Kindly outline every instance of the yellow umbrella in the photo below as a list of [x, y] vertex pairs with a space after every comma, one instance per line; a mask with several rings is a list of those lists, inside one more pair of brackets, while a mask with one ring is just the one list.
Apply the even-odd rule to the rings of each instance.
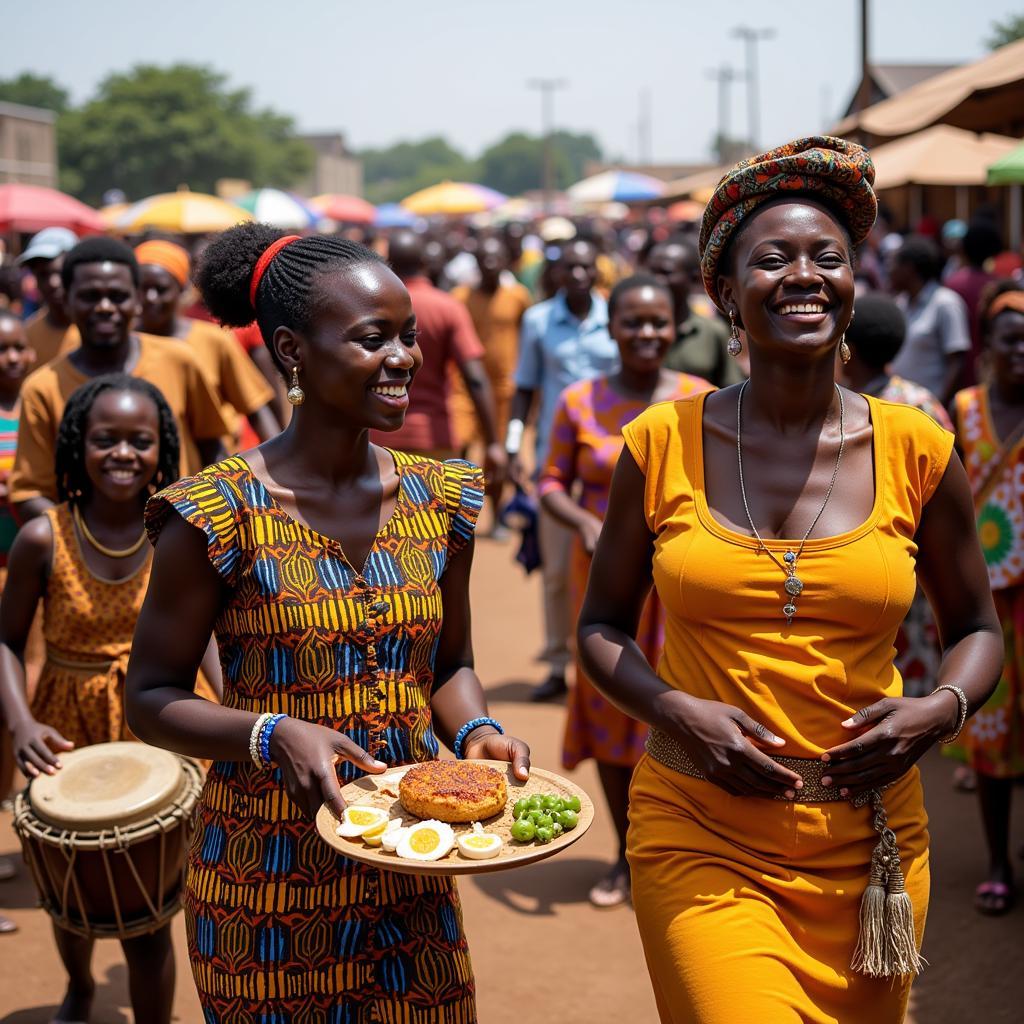
[[97, 211], [100, 217], [103, 221], [108, 231], [112, 231], [117, 230], [116, 225], [117, 220], [132, 204], [125, 202], [120, 203], [112, 203], [101, 208]]
[[211, 195], [183, 190], [177, 192], [154, 195], [133, 204], [115, 220], [114, 229], [129, 232], [137, 232], [150, 228], [185, 234], [198, 234], [225, 230], [241, 222], [253, 221], [252, 214], [238, 206]]
[[401, 204], [405, 209], [419, 216], [444, 215], [464, 215], [485, 212], [495, 208], [507, 201], [507, 196], [481, 185], [461, 182], [444, 182], [419, 191], [405, 198]]

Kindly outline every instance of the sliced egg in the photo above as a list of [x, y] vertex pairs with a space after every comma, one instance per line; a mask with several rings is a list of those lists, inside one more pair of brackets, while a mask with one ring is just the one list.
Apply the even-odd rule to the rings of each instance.
[[504, 844], [503, 839], [498, 834], [485, 832], [479, 823], [474, 823], [473, 832], [457, 836], [457, 844], [461, 855], [469, 859], [480, 860], [488, 859], [498, 856]]
[[335, 831], [339, 836], [347, 838], [355, 838], [363, 836], [368, 832], [386, 825], [389, 816], [387, 811], [381, 808], [361, 805], [350, 805], [345, 808], [341, 822]]
[[381, 836], [381, 845], [385, 851], [395, 853], [399, 844], [409, 830], [407, 827], [402, 827], [402, 819], [398, 818], [391, 821]]
[[453, 847], [455, 840], [454, 833], [449, 824], [435, 820], [426, 820], [411, 826], [396, 847], [396, 853], [400, 858], [421, 861], [436, 861], [448, 854]]

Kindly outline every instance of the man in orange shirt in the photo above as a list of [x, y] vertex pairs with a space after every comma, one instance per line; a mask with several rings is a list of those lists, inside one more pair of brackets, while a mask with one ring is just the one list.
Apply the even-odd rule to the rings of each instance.
[[216, 396], [189, 349], [178, 342], [132, 333], [131, 326], [138, 307], [139, 268], [131, 249], [114, 239], [100, 237], [85, 239], [65, 256], [62, 273], [66, 307], [81, 336], [81, 346], [32, 373], [23, 386], [17, 452], [10, 480], [10, 499], [21, 522], [41, 514], [57, 499], [54, 459], [58, 427], [68, 398], [78, 387], [97, 376], [122, 372], [149, 381], [161, 390], [174, 413], [181, 438], [183, 475], [192, 474], [225, 454], [221, 439], [228, 431]]
[[[523, 315], [532, 303], [530, 292], [509, 273], [509, 253], [505, 244], [498, 236], [481, 239], [475, 256], [479, 274], [479, 284], [475, 287], [464, 285], [454, 288], [451, 295], [465, 305], [484, 349], [483, 363], [494, 398], [497, 436], [503, 439], [507, 430], [512, 398], [515, 392], [514, 373], [517, 365], [520, 327]], [[457, 379], [454, 383], [450, 406], [457, 438], [464, 447], [481, 437], [475, 411], [463, 385]], [[496, 513], [499, 506], [504, 480], [496, 478], [488, 481], [487, 492]]]
[[32, 238], [26, 250], [18, 259], [18, 263], [28, 267], [35, 279], [44, 305], [26, 321], [26, 332], [29, 344], [36, 354], [36, 366], [40, 367], [76, 347], [79, 342], [78, 332], [71, 321], [63, 305], [64, 292], [61, 280], [61, 268], [64, 256], [78, 243], [77, 236], [68, 228], [52, 227], [41, 231]]
[[374, 443], [405, 451], [437, 458], [448, 458], [457, 454], [449, 407], [449, 375], [452, 367], [457, 367], [480, 421], [486, 449], [484, 467], [488, 481], [505, 475], [506, 458], [503, 446], [498, 441], [492, 392], [483, 363], [484, 352], [465, 307], [446, 293], [433, 286], [425, 275], [422, 239], [414, 232], [402, 229], [391, 238], [388, 255], [392, 268], [408, 289], [417, 321], [418, 343], [423, 355], [423, 363], [409, 392], [410, 402], [403, 426], [393, 433], [372, 433]]

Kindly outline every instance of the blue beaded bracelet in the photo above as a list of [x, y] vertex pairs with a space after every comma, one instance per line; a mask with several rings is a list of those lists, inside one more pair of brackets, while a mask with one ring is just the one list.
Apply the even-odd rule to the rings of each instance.
[[466, 722], [459, 730], [454, 738], [453, 748], [456, 758], [460, 760], [464, 759], [463, 745], [466, 738], [472, 731], [481, 726], [488, 725], [494, 728], [499, 734], [504, 735], [504, 730], [500, 723], [490, 717], [478, 717]]
[[272, 715], [266, 722], [260, 734], [259, 743], [259, 750], [261, 759], [265, 767], [269, 767], [273, 764], [270, 755], [270, 743], [271, 737], [277, 725], [287, 715], [280, 713]]

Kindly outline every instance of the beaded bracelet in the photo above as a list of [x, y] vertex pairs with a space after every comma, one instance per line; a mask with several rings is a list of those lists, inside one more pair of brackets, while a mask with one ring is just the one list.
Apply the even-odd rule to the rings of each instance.
[[934, 693], [944, 690], [951, 692], [957, 698], [959, 711], [956, 725], [950, 734], [940, 739], [940, 744], [950, 744], [958, 738], [967, 720], [969, 708], [969, 703], [965, 693], [959, 686], [947, 683], [937, 686], [933, 692]]
[[272, 760], [270, 754], [270, 742], [272, 734], [279, 723], [286, 715], [281, 713], [277, 713], [270, 716], [264, 725], [260, 734], [259, 745], [259, 752], [264, 768], [268, 768], [272, 766]]
[[260, 745], [260, 737], [265, 725], [273, 716], [270, 712], [259, 715], [254, 724], [250, 734], [249, 745], [249, 750], [250, 756], [255, 766], [261, 769], [265, 767], [265, 763], [261, 760]]
[[461, 760], [465, 757], [463, 747], [466, 737], [477, 728], [486, 725], [493, 727], [499, 734], [504, 735], [504, 730], [500, 723], [490, 717], [485, 716], [475, 718], [468, 721], [458, 730], [453, 743], [453, 750], [457, 759]]

